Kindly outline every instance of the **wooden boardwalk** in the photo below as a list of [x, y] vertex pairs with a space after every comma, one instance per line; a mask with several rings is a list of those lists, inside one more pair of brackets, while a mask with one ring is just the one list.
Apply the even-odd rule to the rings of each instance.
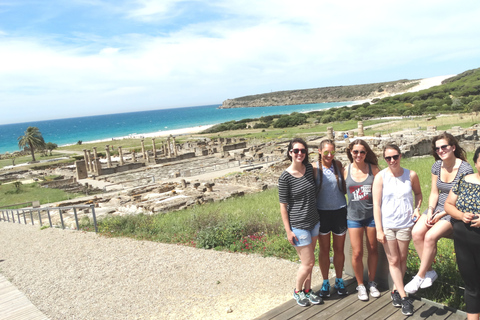
[[0, 275], [0, 319], [5, 320], [46, 320], [50, 319], [41, 312], [29, 301], [27, 297], [14, 286], [2, 275]]
[[350, 278], [345, 281], [347, 286], [347, 290], [350, 294], [344, 297], [333, 294], [321, 304], [308, 307], [302, 307], [298, 306], [293, 298], [289, 301], [257, 318], [259, 320], [275, 319], [279, 320], [292, 319], [332, 319], [339, 320], [350, 319], [354, 320], [361, 319], [387, 319], [391, 320], [402, 319], [417, 319], [440, 320], [444, 319], [453, 320], [462, 320], [467, 318], [464, 312], [453, 310], [441, 305], [432, 302], [421, 300], [413, 300], [414, 312], [413, 316], [406, 316], [401, 313], [401, 308], [393, 307], [389, 291], [385, 290], [381, 291], [381, 297], [377, 298], [370, 298], [369, 301], [360, 301], [357, 296], [356, 289], [356, 281]]

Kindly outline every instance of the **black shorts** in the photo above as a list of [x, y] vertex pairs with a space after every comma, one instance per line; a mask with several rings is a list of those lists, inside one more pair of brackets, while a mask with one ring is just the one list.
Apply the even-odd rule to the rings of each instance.
[[341, 236], [345, 234], [347, 230], [347, 209], [348, 208], [344, 207], [336, 210], [317, 210], [320, 218], [320, 235], [325, 235], [331, 232], [336, 235]]

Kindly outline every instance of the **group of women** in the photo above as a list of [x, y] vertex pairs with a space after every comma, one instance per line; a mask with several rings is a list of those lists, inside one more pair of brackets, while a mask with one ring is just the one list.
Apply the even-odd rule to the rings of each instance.
[[[347, 294], [342, 275], [345, 260], [344, 247], [347, 229], [349, 234], [352, 250], [352, 266], [358, 285], [356, 289], [359, 300], [368, 300], [370, 296], [376, 298], [380, 296], [375, 279], [378, 260], [377, 243], [382, 243], [388, 260], [390, 274], [394, 284], [391, 294], [392, 304], [396, 307], [400, 307], [404, 315], [413, 315], [413, 305], [407, 294], [431, 286], [438, 276], [432, 268], [437, 242], [441, 237], [454, 236], [457, 261], [460, 272], [465, 281], [465, 296], [468, 319], [479, 319], [480, 307], [480, 218], [480, 173], [475, 174], [466, 160], [466, 153], [451, 134], [444, 133], [432, 139], [432, 152], [436, 161], [431, 168], [432, 186], [427, 209], [421, 214], [422, 195], [418, 174], [400, 166], [402, 156], [400, 148], [393, 144], [387, 144], [382, 152], [387, 168], [380, 170], [377, 157], [365, 141], [358, 139], [349, 144], [346, 151], [350, 163], [344, 168], [340, 161], [335, 160], [335, 141], [327, 139], [321, 142], [318, 148], [318, 161], [309, 164], [307, 143], [299, 138], [293, 139], [288, 146], [288, 154], [291, 164], [279, 177], [279, 197], [281, 214], [288, 240], [295, 248], [301, 262], [298, 272], [293, 296], [299, 305], [319, 304], [330, 295], [331, 290], [329, 280], [330, 246], [333, 245], [333, 263], [336, 276], [334, 288], [338, 295]], [[421, 262], [418, 272], [410, 282], [404, 285], [403, 280], [405, 274], [409, 242], [412, 238]], [[315, 264], [315, 248], [318, 240], [319, 246], [319, 266], [324, 280], [319, 292], [312, 291], [312, 271]], [[364, 281], [363, 251], [364, 239], [368, 254], [367, 262], [368, 280]], [[473, 158], [476, 169], [480, 172], [480, 147]]]

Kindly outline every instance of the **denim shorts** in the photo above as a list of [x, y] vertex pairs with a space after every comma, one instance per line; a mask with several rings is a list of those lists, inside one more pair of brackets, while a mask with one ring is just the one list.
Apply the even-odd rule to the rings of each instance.
[[371, 227], [375, 228], [375, 224], [374, 217], [373, 217], [358, 221], [352, 220], [348, 220], [347, 218], [347, 227], [350, 228], [356, 228]]
[[294, 233], [298, 240], [297, 242], [294, 238], [294, 246], [299, 246], [297, 247], [310, 245], [312, 242], [312, 237], [314, 237], [318, 236], [319, 232], [320, 222], [318, 222], [314, 227], [312, 230], [299, 229], [295, 228], [291, 228], [292, 232]]

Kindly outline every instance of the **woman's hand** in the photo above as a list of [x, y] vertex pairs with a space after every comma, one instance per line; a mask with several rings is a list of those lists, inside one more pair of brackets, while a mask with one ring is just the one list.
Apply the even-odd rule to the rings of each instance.
[[377, 236], [377, 241], [383, 244], [386, 242], [386, 238], [384, 233], [383, 230], [377, 230], [376, 234]]
[[426, 221], [427, 226], [431, 227], [436, 223], [444, 216], [445, 216], [445, 211], [441, 212], [437, 210], [437, 211], [430, 216]]
[[419, 209], [417, 208], [415, 208], [413, 213], [411, 217], [412, 220], [416, 223], [420, 217]]
[[471, 222], [470, 226], [472, 227], [479, 228], [480, 228], [480, 219], [479, 215], [475, 215], [473, 216], [477, 218], [476, 219], [472, 219]]
[[294, 240], [298, 242], [298, 239], [293, 232], [293, 231], [289, 230], [291, 231], [287, 232], [287, 238], [290, 244], [292, 245], [296, 244], [294, 242]]
[[462, 221], [467, 224], [471, 222], [473, 217], [476, 216], [473, 213], [469, 212], [464, 212], [462, 216]]

